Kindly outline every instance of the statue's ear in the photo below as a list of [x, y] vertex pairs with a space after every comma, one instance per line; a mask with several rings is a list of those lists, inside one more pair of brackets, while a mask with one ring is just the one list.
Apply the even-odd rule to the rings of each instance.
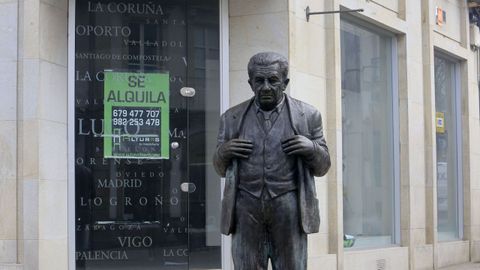
[[288, 77], [286, 80], [285, 78], [285, 82], [284, 80], [285, 87], [288, 85], [289, 81]]

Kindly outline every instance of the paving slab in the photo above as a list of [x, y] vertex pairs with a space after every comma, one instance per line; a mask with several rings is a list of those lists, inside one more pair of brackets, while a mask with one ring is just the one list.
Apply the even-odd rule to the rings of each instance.
[[442, 268], [438, 269], [440, 270], [475, 270], [479, 269], [480, 270], [480, 263], [467, 263], [469, 264], [464, 264], [451, 266]]

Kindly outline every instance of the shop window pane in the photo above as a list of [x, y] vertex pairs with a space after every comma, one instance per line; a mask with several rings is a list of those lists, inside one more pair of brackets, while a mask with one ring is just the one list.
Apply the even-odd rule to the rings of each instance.
[[[83, 1], [77, 0], [75, 6], [75, 34], [74, 61], [75, 75], [74, 103], [75, 109], [75, 261], [77, 270], [108, 270], [117, 269], [140, 270], [185, 270], [192, 269], [205, 270], [220, 269], [222, 265], [220, 223], [221, 185], [211, 160], [216, 147], [220, 110], [220, 83], [219, 0], [175, 0]], [[182, 91], [186, 87], [195, 88], [195, 95], [186, 97]]]
[[435, 96], [436, 118], [436, 145], [437, 167], [437, 207], [438, 229], [438, 240], [450, 240], [459, 238], [459, 214], [458, 210], [459, 204], [458, 189], [459, 191], [458, 182], [459, 178], [458, 163], [459, 154], [457, 145], [458, 141], [457, 99], [456, 94], [458, 90], [456, 86], [455, 63], [443, 57], [436, 56], [434, 61], [435, 67]]
[[398, 120], [394, 120], [394, 95], [392, 69], [393, 38], [370, 29], [342, 20], [341, 25], [341, 36], [342, 98], [343, 175], [344, 229], [347, 238], [354, 237], [355, 241], [352, 247], [362, 247], [385, 246], [395, 243], [395, 200], [396, 196], [395, 187], [395, 155], [394, 140], [395, 130], [394, 125], [398, 124]]

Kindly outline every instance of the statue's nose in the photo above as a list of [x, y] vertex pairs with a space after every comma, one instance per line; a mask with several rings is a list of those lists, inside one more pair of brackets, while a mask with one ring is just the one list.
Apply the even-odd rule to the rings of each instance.
[[271, 88], [268, 82], [269, 81], [265, 81], [262, 85], [261, 90], [264, 91], [269, 91]]

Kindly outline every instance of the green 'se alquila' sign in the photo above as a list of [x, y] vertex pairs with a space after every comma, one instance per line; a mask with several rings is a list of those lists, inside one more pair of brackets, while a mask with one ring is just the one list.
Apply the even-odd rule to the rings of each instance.
[[105, 158], [130, 158], [163, 159], [169, 159], [169, 73], [148, 73], [118, 72], [106, 70], [105, 74], [104, 87], [104, 117], [105, 121], [104, 154]]

